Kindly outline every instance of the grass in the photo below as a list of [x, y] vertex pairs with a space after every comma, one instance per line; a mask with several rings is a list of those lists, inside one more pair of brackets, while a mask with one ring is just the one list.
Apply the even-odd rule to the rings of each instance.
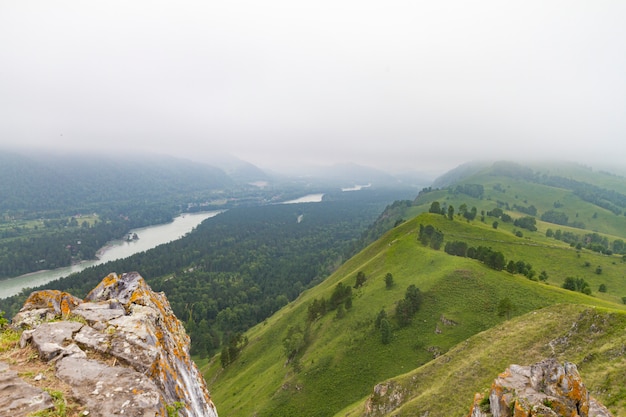
[[[469, 338], [444, 355], [412, 371], [382, 383], [404, 393], [408, 400], [388, 414], [398, 416], [428, 415], [434, 417], [467, 415], [474, 392], [487, 393], [494, 378], [511, 364], [529, 365], [550, 356], [556, 357], [560, 362], [569, 361], [577, 363], [581, 375], [592, 395], [608, 406], [614, 415], [623, 415], [626, 411], [626, 375], [624, 371], [625, 354], [623, 348], [626, 338], [621, 330], [626, 324], [626, 314], [622, 312], [579, 305], [555, 305], [529, 313]], [[351, 417], [363, 415], [366, 398], [336, 413], [337, 417]], [[384, 404], [387, 398], [379, 399]]]
[[[594, 305], [602, 308], [624, 309], [612, 301], [626, 291], [618, 278], [625, 265], [608, 265], [603, 279], [610, 288], [602, 299], [560, 289], [560, 274], [578, 272], [578, 254], [567, 246], [555, 245], [544, 237], [535, 241], [520, 239], [504, 230], [496, 230], [479, 222], [450, 221], [438, 215], [424, 214], [399, 226], [340, 267], [338, 271], [318, 286], [307, 291], [264, 323], [248, 331], [249, 344], [237, 361], [223, 371], [217, 358], [202, 368], [220, 413], [227, 415], [285, 416], [291, 415], [329, 416], [367, 395], [376, 383], [427, 365], [436, 357], [449, 351], [476, 334], [501, 325], [505, 320], [497, 314], [497, 303], [507, 296], [514, 304], [513, 317], [556, 304]], [[492, 270], [474, 260], [456, 257], [424, 247], [416, 241], [420, 223], [434, 225], [444, 231], [446, 239], [471, 239], [473, 244], [490, 243], [507, 254], [531, 263], [538, 270], [547, 269], [550, 276], [549, 285], [531, 281], [522, 276]], [[353, 286], [358, 271], [366, 273], [367, 281], [363, 287], [353, 291], [353, 306], [341, 320], [331, 313], [316, 321], [310, 327], [311, 342], [300, 358], [300, 372], [287, 365], [281, 344], [289, 325], [305, 325], [306, 309], [313, 299], [323, 297], [327, 299], [338, 282]], [[383, 345], [373, 322], [383, 307], [391, 317], [397, 302], [412, 283], [420, 288], [424, 296], [423, 306], [407, 328], [394, 327], [391, 344]], [[386, 290], [384, 279], [386, 273], [393, 273], [395, 286]], [[595, 286], [599, 281], [599, 277], [585, 276]], [[473, 399], [472, 394], [461, 400], [466, 406]], [[597, 261], [597, 254], [585, 253], [585, 257]], [[448, 326], [449, 319], [458, 324]], [[548, 251], [554, 258], [546, 258]]]

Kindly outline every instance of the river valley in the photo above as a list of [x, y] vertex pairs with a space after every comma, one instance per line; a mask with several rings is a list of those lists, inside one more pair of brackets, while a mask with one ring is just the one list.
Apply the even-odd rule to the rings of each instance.
[[19, 293], [25, 288], [40, 286], [49, 282], [83, 270], [89, 267], [115, 260], [125, 258], [137, 253], [151, 249], [157, 246], [180, 238], [191, 231], [204, 220], [216, 216], [221, 211], [210, 211], [212, 212], [189, 213], [182, 214], [169, 223], [152, 226], [131, 230], [128, 235], [136, 234], [139, 238], [135, 240], [118, 240], [110, 242], [98, 252], [98, 259], [83, 261], [73, 265], [52, 270], [44, 270], [3, 280], [0, 280], [0, 298], [5, 298]]

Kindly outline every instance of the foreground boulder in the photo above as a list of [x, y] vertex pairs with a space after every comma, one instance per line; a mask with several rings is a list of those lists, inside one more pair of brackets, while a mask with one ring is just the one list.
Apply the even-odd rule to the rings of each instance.
[[611, 413], [602, 405], [590, 396], [574, 364], [567, 362], [563, 365], [559, 364], [555, 359], [548, 359], [530, 366], [524, 366], [512, 365], [494, 380], [488, 399], [480, 394], [476, 394], [468, 417], [558, 417], [562, 416], [571, 417], [612, 417]]
[[38, 351], [41, 359], [56, 363], [56, 376], [71, 386], [73, 397], [84, 406], [89, 416], [127, 415], [132, 416], [165, 416], [177, 414], [182, 417], [217, 417], [217, 412], [201, 375], [189, 355], [190, 340], [181, 324], [174, 315], [164, 294], [153, 292], [138, 273], [129, 273], [119, 276], [113, 273], [104, 278], [100, 284], [89, 293], [84, 301], [63, 292], [48, 290], [33, 293], [13, 320], [13, 325], [25, 328], [20, 343], [23, 348], [29, 342]]

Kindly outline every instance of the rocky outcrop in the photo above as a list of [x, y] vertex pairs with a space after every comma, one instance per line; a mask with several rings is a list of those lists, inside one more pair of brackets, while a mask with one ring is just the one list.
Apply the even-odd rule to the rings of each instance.
[[48, 290], [33, 293], [13, 320], [13, 325], [24, 329], [19, 345], [33, 344], [41, 359], [55, 363], [57, 377], [71, 386], [72, 394], [91, 416], [127, 415], [132, 416], [168, 416], [176, 411], [180, 417], [217, 417], [217, 412], [201, 375], [189, 355], [189, 339], [182, 325], [174, 315], [164, 294], [153, 292], [138, 273], [129, 273], [119, 276], [113, 273], [104, 278], [101, 283], [88, 294], [84, 301], [63, 292]]
[[574, 364], [566, 362], [562, 366], [554, 359], [548, 359], [530, 366], [524, 366], [512, 365], [494, 380], [488, 398], [480, 394], [476, 394], [468, 417], [558, 417], [562, 416], [573, 417], [611, 417], [612, 415], [605, 407], [590, 396]]

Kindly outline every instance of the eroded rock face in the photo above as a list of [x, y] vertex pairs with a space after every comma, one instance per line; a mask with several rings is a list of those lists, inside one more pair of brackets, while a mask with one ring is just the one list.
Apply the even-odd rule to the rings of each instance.
[[[167, 416], [167, 409], [179, 408], [178, 415], [192, 417], [218, 417], [203, 379], [189, 355], [189, 339], [182, 325], [174, 315], [164, 294], [154, 293], [138, 273], [130, 273], [119, 276], [113, 273], [104, 278], [100, 284], [89, 293], [84, 302], [68, 294], [57, 291], [42, 291], [33, 293], [13, 320], [13, 324], [29, 329], [23, 332], [21, 344], [31, 343], [37, 350], [43, 360], [56, 362], [57, 376], [72, 386], [74, 396], [87, 407], [90, 416], [109, 416], [119, 414], [134, 416]], [[62, 321], [48, 322], [59, 317]]]
[[563, 365], [559, 364], [555, 359], [548, 359], [530, 366], [524, 366], [512, 365], [495, 379], [492, 385], [488, 400], [478, 393], [467, 417], [557, 417], [561, 416], [574, 417], [612, 417], [611, 413], [605, 407], [590, 396], [574, 364], [567, 362]]

